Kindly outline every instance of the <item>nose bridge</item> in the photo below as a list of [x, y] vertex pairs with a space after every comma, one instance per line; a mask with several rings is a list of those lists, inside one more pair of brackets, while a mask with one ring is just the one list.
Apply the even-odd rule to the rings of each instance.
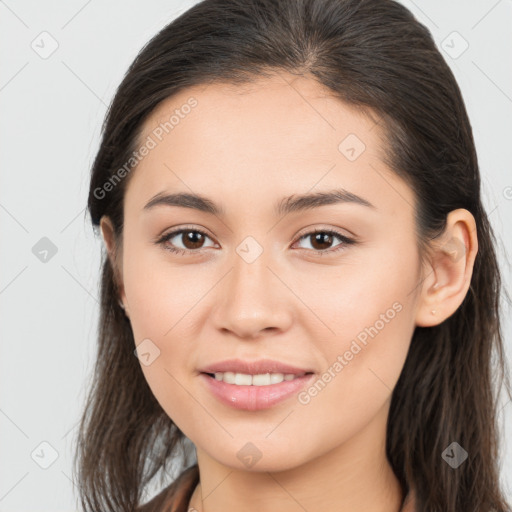
[[222, 289], [222, 299], [218, 304], [215, 316], [217, 327], [230, 330], [242, 337], [251, 337], [255, 336], [264, 329], [285, 329], [289, 320], [289, 313], [284, 306], [285, 302], [282, 296], [286, 291], [274, 274], [270, 269], [272, 265], [271, 251], [264, 249], [262, 245], [252, 237], [246, 237], [236, 248], [232, 260], [232, 269], [226, 277]]

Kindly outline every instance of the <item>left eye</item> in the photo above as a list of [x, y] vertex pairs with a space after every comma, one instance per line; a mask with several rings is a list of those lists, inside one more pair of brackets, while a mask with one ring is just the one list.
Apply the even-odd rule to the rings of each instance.
[[[169, 233], [162, 236], [156, 243], [164, 245], [166, 249], [174, 253], [183, 254], [197, 252], [204, 248], [204, 243], [206, 239], [212, 239], [204, 232], [197, 229], [181, 229]], [[311, 248], [320, 255], [327, 253], [332, 253], [342, 249], [348, 245], [357, 243], [356, 241], [332, 230], [317, 230], [301, 236], [298, 241], [309, 239], [312, 240]], [[329, 249], [324, 245], [331, 245], [336, 237], [342, 242], [337, 244], [334, 249]], [[175, 238], [181, 241], [184, 247], [176, 247], [175, 243], [168, 243]]]
[[[335, 231], [329, 230], [318, 230], [306, 234], [300, 237], [299, 241], [306, 239], [312, 240], [312, 248], [321, 254], [327, 252], [331, 253], [343, 249], [344, 246], [355, 243], [355, 241]], [[338, 244], [331, 250], [321, 245], [331, 245], [336, 237], [342, 242]]]

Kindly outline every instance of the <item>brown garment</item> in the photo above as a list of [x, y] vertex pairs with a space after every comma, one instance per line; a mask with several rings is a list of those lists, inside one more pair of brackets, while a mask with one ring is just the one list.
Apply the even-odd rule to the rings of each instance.
[[[197, 463], [184, 471], [171, 485], [156, 496], [147, 503], [137, 510], [137, 512], [188, 512], [188, 505], [191, 497], [199, 481], [199, 472]], [[401, 512], [415, 512], [415, 506], [414, 493], [411, 491], [405, 498]]]
[[137, 509], [137, 512], [188, 512], [188, 504], [196, 486], [199, 481], [199, 472], [197, 464], [196, 464], [183, 471], [173, 483], [141, 507]]
[[414, 512], [416, 511], [415, 500], [415, 494], [411, 489], [405, 498], [401, 510], [400, 508], [400, 512]]

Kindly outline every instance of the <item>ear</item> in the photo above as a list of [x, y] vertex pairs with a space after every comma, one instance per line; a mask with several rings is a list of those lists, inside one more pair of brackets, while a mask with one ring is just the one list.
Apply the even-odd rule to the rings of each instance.
[[446, 227], [442, 235], [431, 243], [432, 252], [423, 274], [423, 281], [416, 313], [416, 326], [427, 327], [438, 325], [453, 314], [462, 303], [469, 289], [478, 247], [476, 224], [473, 216], [467, 209], [458, 209], [450, 212], [447, 217]]
[[114, 271], [114, 274], [118, 290], [120, 295], [119, 300], [123, 304], [123, 308], [128, 315], [122, 275], [122, 266], [120, 263], [121, 254], [118, 253], [116, 236], [112, 222], [110, 218], [104, 215], [100, 220], [100, 228], [110, 263]]

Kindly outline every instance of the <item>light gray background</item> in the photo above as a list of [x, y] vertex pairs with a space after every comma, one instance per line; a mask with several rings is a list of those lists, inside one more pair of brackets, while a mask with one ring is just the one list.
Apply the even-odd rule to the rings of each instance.
[[[170, 0], [133, 1], [57, 0], [43, 2], [0, 0], [1, 73], [0, 77], [1, 133], [0, 224], [1, 228], [0, 293], [1, 335], [0, 382], [0, 512], [78, 511], [70, 461], [79, 417], [92, 368], [98, 312], [98, 289], [101, 240], [95, 238], [85, 213], [90, 167], [98, 146], [101, 123], [118, 83], [141, 47], [161, 28], [196, 2]], [[485, 205], [501, 242], [499, 248], [505, 285], [510, 289], [510, 269], [504, 255], [512, 250], [512, 202], [512, 122], [512, 0], [420, 1], [402, 1], [430, 30], [461, 86], [472, 123], [482, 172]], [[512, 502], [512, 444], [502, 443], [502, 479]], [[43, 263], [31, 250], [44, 236], [51, 240], [58, 251]], [[502, 397], [500, 419], [503, 430], [512, 439], [512, 404]], [[506, 343], [510, 361], [511, 323], [505, 318]], [[43, 54], [51, 49], [54, 39], [59, 46], [49, 57]]]

